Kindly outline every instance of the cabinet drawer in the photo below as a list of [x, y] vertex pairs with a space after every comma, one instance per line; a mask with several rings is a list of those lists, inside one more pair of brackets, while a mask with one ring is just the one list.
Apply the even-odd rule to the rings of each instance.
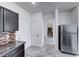
[[11, 51], [4, 56], [6, 57], [13, 57], [19, 52], [23, 50], [24, 50], [24, 44], [20, 46]]
[[17, 53], [14, 57], [24, 57], [25, 55], [24, 51], [25, 52], [26, 51], [22, 50], [21, 51]]

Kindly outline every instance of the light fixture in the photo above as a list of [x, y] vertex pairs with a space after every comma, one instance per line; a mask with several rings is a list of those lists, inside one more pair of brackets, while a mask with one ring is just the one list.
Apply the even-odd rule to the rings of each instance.
[[32, 4], [35, 4], [35, 2], [32, 2]]

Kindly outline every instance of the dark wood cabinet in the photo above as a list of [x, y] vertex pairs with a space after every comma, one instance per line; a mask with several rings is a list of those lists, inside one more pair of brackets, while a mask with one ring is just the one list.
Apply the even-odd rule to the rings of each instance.
[[14, 56], [15, 57], [25, 57], [25, 53], [24, 52], [26, 51], [23, 50], [21, 51]]
[[4, 31], [14, 31], [18, 30], [18, 14], [13, 12], [9, 10], [4, 8]]
[[0, 7], [0, 32], [13, 31], [17, 31], [18, 29], [18, 14], [12, 11], [2, 7]]
[[0, 7], [0, 32], [3, 32], [3, 9], [4, 8]]
[[22, 44], [22, 45], [14, 49], [3, 56], [4, 57], [24, 57], [25, 55], [24, 44]]

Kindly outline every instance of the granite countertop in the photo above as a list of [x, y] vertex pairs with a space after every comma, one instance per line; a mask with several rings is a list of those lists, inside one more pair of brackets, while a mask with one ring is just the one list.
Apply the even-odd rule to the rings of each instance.
[[25, 43], [24, 41], [14, 41], [16, 42], [9, 43], [5, 45], [0, 46], [0, 57], [3, 56], [16, 48], [21, 45]]

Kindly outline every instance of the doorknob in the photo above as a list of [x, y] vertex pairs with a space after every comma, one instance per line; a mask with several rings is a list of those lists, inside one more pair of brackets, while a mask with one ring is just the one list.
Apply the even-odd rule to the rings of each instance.
[[39, 36], [39, 34], [35, 35], [38, 36]]

